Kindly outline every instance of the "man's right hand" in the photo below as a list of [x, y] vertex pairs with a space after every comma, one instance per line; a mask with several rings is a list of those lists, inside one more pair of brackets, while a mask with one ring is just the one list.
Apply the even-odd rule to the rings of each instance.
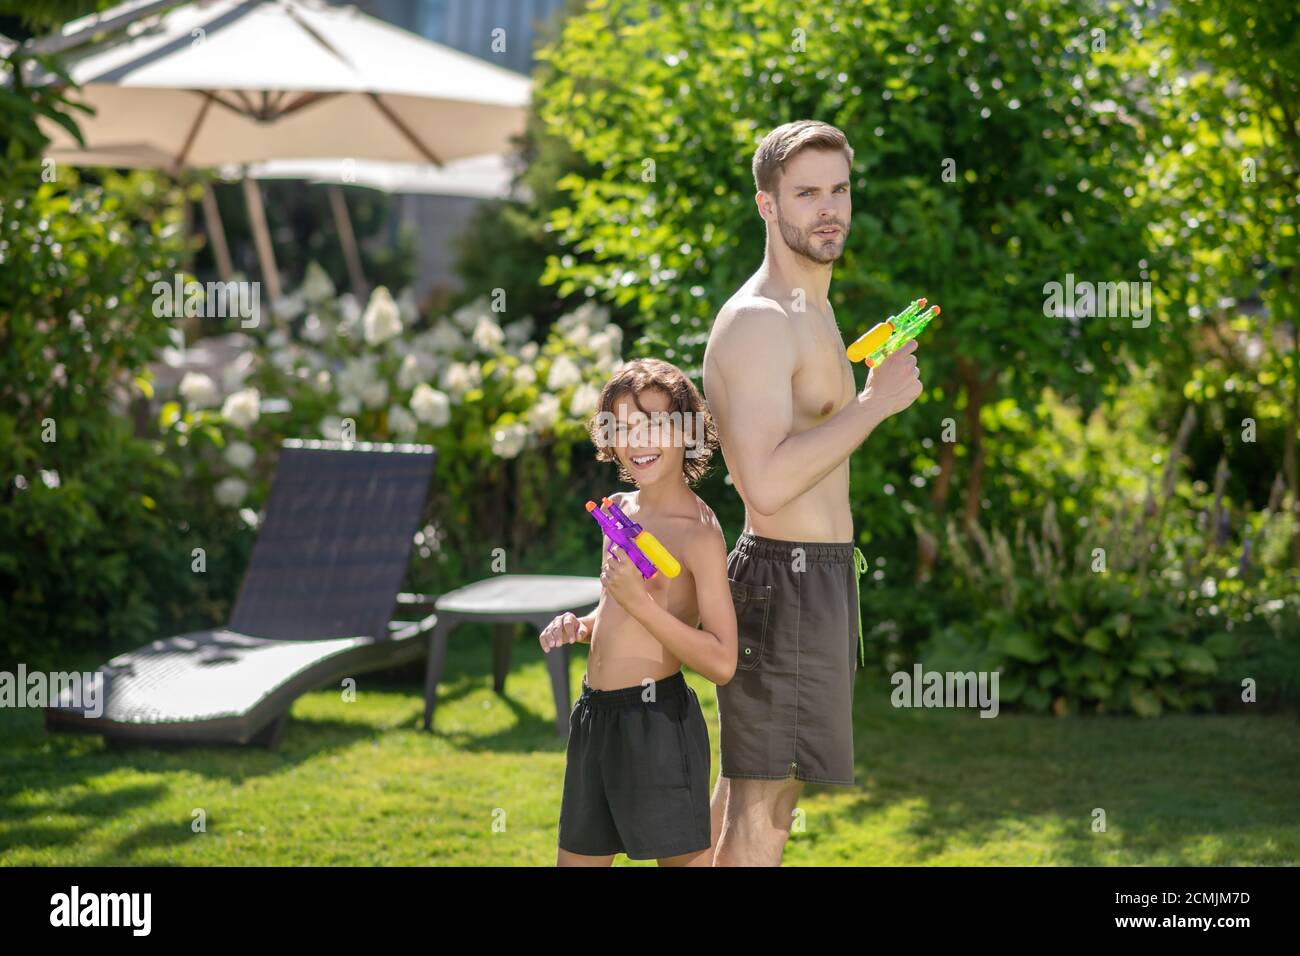
[[589, 629], [583, 621], [571, 612], [565, 612], [552, 620], [540, 634], [539, 639], [544, 653], [563, 645], [588, 641], [590, 637]]
[[916, 359], [913, 355], [917, 348], [917, 341], [913, 339], [870, 370], [861, 397], [864, 402], [877, 403], [884, 417], [892, 416], [909, 407], [923, 391]]

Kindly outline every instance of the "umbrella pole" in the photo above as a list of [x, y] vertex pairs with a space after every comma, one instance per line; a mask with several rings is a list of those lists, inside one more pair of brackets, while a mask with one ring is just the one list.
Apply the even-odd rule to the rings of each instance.
[[223, 282], [233, 281], [233, 266], [219, 210], [211, 183], [204, 181], [202, 200], [206, 227], [219, 274]]
[[245, 175], [242, 183], [263, 279], [272, 303], [281, 300], [282, 294], [278, 272], [264, 209], [259, 189], [255, 180]]
[[327, 187], [334, 219], [344, 253], [353, 293], [359, 300], [365, 300], [367, 293], [359, 252], [343, 192], [338, 185], [331, 184]]

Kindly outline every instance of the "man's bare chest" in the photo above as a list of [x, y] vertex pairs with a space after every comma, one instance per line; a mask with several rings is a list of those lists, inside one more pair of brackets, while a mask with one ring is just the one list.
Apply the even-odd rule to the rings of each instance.
[[851, 400], [855, 392], [855, 382], [838, 327], [831, 316], [810, 312], [800, 317], [797, 329], [798, 357], [792, 384], [795, 424], [811, 427], [832, 416]]

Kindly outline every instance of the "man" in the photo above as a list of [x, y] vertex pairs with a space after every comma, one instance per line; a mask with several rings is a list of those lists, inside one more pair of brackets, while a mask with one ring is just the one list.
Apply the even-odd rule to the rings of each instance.
[[849, 457], [881, 421], [909, 407], [922, 391], [913, 341], [871, 370], [860, 394], [828, 296], [833, 264], [844, 248], [851, 222], [850, 179], [852, 150], [840, 129], [812, 120], [778, 126], [760, 143], [753, 157], [757, 207], [767, 229], [763, 264], [721, 309], [711, 330], [704, 360], [704, 387], [729, 473], [746, 506], [745, 528], [727, 560], [738, 624], [738, 666], [733, 680], [719, 688], [721, 771], [711, 803], [714, 865], [779, 865], [803, 783], [853, 785], [852, 694], [860, 637], [857, 578], [866, 564], [854, 541], [849, 499]]

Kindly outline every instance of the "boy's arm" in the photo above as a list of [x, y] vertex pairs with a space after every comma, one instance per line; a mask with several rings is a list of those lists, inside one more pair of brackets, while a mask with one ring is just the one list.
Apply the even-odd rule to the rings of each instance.
[[590, 643], [592, 634], [594, 633], [596, 614], [594, 609], [591, 614], [585, 617], [578, 618], [579, 623], [585, 627], [585, 632], [580, 630], [577, 635], [576, 643]]
[[[560, 639], [561, 643], [583, 643], [590, 644], [594, 634], [595, 622], [604, 599], [604, 590], [594, 610], [587, 616], [579, 617], [571, 612], [566, 612], [558, 616], [556, 620], [560, 620], [563, 633]], [[602, 533], [601, 537], [602, 549], [601, 553], [603, 557], [606, 539]], [[550, 649], [546, 643], [544, 632], [543, 637], [543, 649]]]
[[713, 525], [690, 537], [681, 561], [689, 569], [695, 578], [701, 622], [698, 628], [687, 624], [656, 603], [645, 590], [638, 591], [645, 598], [635, 600], [627, 611], [680, 661], [717, 685], [727, 684], [735, 673], [737, 658], [737, 626], [727, 573], [727, 550], [720, 528]]

